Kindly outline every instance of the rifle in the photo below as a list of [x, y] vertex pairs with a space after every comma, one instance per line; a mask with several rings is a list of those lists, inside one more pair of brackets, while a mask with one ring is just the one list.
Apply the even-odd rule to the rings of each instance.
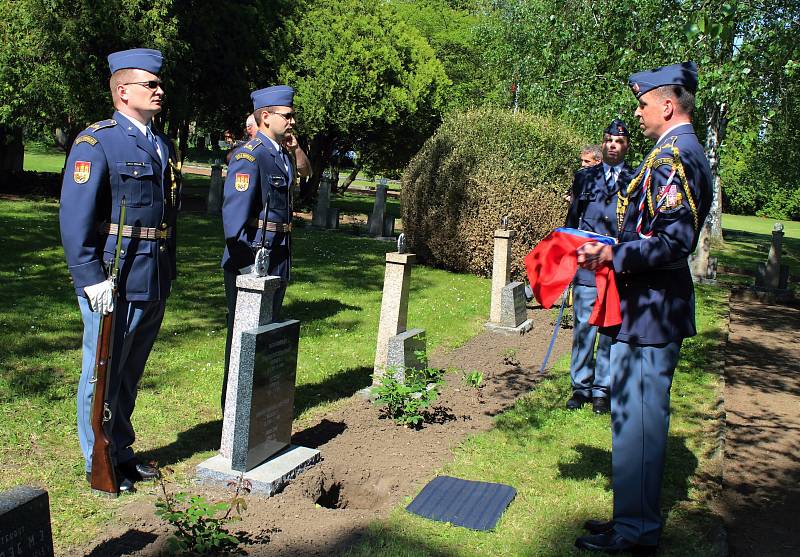
[[267, 228], [267, 224], [269, 213], [269, 204], [271, 191], [267, 192], [264, 214], [264, 219], [262, 223], [262, 230], [261, 245], [257, 250], [255, 255], [254, 264], [251, 271], [258, 277], [263, 277], [268, 275], [268, 271], [270, 254], [270, 250], [267, 246], [267, 240], [266, 236]]
[[109, 368], [112, 356], [116, 315], [117, 283], [126, 211], [126, 203], [124, 195], [120, 204], [120, 214], [115, 254], [110, 275], [112, 290], [113, 310], [107, 315], [101, 315], [96, 352], [94, 376], [90, 382], [95, 384], [92, 403], [91, 421], [94, 440], [92, 455], [91, 488], [95, 493], [115, 497], [119, 494], [115, 470], [111, 457], [111, 441], [105, 429], [105, 424], [113, 418], [107, 400], [109, 382]]

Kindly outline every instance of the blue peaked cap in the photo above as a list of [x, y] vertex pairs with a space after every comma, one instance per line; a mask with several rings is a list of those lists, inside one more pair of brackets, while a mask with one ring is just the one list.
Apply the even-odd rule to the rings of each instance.
[[651, 90], [662, 86], [671, 85], [676, 85], [684, 87], [693, 93], [696, 93], [698, 82], [698, 72], [696, 62], [688, 61], [636, 73], [629, 77], [628, 83], [637, 99]]
[[294, 88], [286, 85], [278, 85], [254, 91], [250, 95], [253, 102], [253, 111], [270, 106], [284, 106], [293, 107]]
[[108, 55], [109, 68], [112, 74], [119, 70], [126, 69], [140, 69], [155, 74], [159, 74], [163, 61], [163, 57], [160, 51], [151, 49], [139, 48], [116, 52]]

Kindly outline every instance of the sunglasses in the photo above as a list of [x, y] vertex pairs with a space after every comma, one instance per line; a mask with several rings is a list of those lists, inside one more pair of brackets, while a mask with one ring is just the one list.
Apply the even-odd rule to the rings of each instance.
[[123, 85], [137, 84], [147, 88], [148, 89], [154, 91], [158, 89], [162, 84], [162, 80], [148, 80], [150, 81], [135, 82], [131, 82], [123, 83]]
[[287, 122], [290, 120], [295, 119], [296, 114], [295, 113], [295, 112], [284, 113], [278, 112], [273, 112], [270, 114], [278, 115], [284, 118]]

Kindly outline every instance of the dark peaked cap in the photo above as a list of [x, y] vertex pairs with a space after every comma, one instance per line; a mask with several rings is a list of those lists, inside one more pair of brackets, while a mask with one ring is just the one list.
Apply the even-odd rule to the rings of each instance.
[[698, 73], [696, 63], [689, 61], [639, 72], [630, 76], [628, 82], [637, 99], [651, 90], [660, 87], [670, 85], [676, 85], [684, 87], [693, 93], [696, 93], [698, 82]]

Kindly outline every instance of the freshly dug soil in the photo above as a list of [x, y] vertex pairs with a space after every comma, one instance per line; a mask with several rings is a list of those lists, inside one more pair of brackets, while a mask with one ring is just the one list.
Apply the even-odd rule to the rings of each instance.
[[[524, 336], [483, 332], [461, 347], [448, 353], [434, 351], [430, 362], [433, 367], [459, 370], [447, 375], [445, 385], [433, 411], [433, 421], [418, 430], [400, 426], [382, 416], [378, 407], [355, 395], [316, 421], [294, 433], [293, 443], [320, 449], [323, 460], [294, 481], [281, 493], [271, 498], [249, 495], [242, 522], [233, 523], [232, 529], [244, 531], [248, 542], [244, 549], [251, 555], [302, 556], [334, 554], [357, 540], [371, 520], [385, 516], [407, 496], [415, 495], [452, 456], [453, 449], [469, 435], [490, 429], [495, 415], [512, 406], [517, 398], [535, 387], [541, 376], [538, 372], [552, 333], [553, 312], [539, 308], [527, 310], [535, 328]], [[158, 556], [170, 534], [169, 528], [153, 514], [156, 491], [152, 495], [125, 506], [108, 529], [108, 536], [70, 554], [100, 556], [123, 555]], [[230, 491], [193, 485], [190, 491], [214, 500], [230, 499]], [[462, 381], [461, 370], [484, 372], [484, 386], [477, 392]], [[550, 363], [570, 350], [571, 330], [561, 330]]]

